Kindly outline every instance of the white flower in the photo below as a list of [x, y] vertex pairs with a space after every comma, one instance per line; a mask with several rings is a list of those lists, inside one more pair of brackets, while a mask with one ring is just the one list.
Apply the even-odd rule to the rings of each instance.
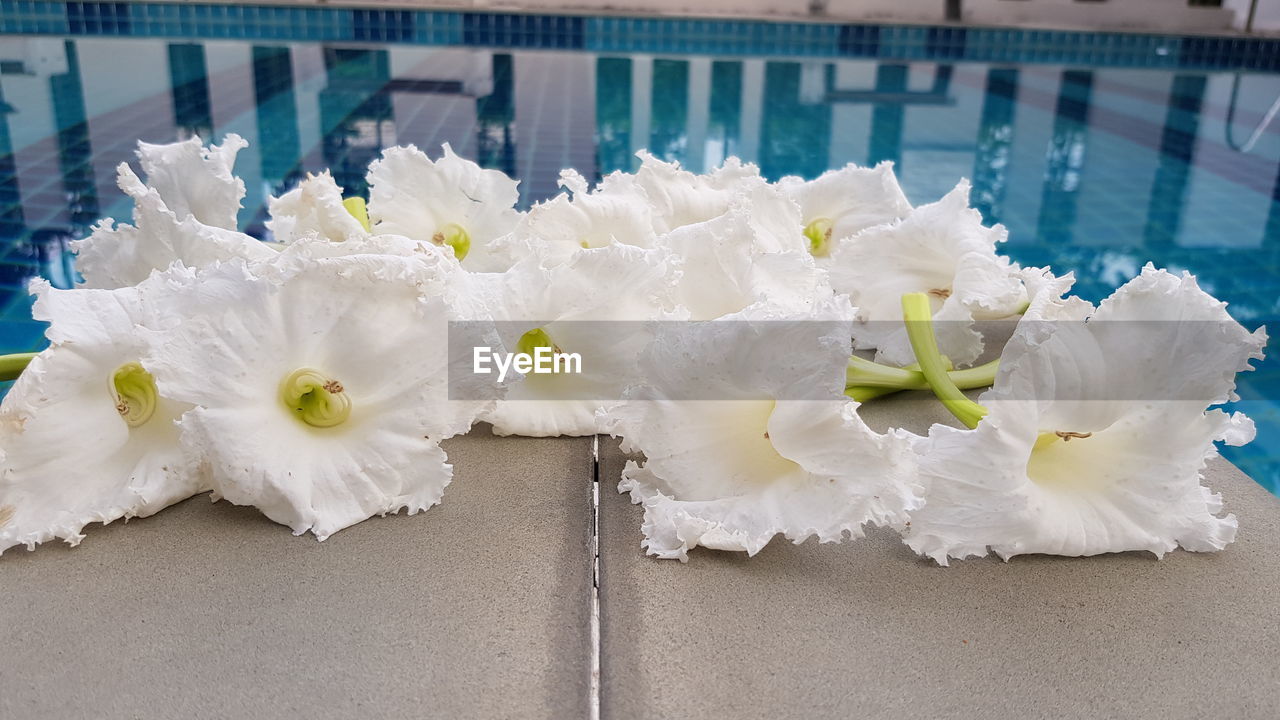
[[1003, 355], [995, 387], [979, 400], [990, 412], [972, 431], [935, 425], [917, 447], [927, 494], [924, 508], [912, 514], [904, 539], [911, 548], [945, 565], [949, 559], [994, 552], [1004, 558], [1029, 553], [1081, 556], [1143, 549], [1159, 556], [1179, 546], [1194, 551], [1219, 550], [1235, 538], [1235, 516], [1219, 517], [1222, 499], [1201, 484], [1201, 468], [1215, 453], [1214, 440], [1241, 445], [1253, 438], [1253, 424], [1244, 416], [1205, 408], [1232, 398], [1236, 372], [1249, 369], [1249, 359], [1262, 357], [1265, 331], [1247, 332], [1227, 314], [1224, 305], [1203, 292], [1189, 275], [1179, 277], [1147, 266], [1139, 277], [1126, 284], [1095, 310], [1079, 299], [1060, 300], [1072, 278], [1032, 283], [1033, 301]]
[[108, 219], [97, 224], [89, 237], [75, 242], [72, 247], [77, 252], [76, 267], [82, 276], [84, 287], [110, 289], [135, 285], [145, 279], [155, 270], [165, 270], [176, 261], [189, 268], [203, 268], [217, 262], [234, 259], [261, 260], [275, 255], [271, 247], [243, 233], [204, 224], [190, 215], [181, 220], [169, 208], [158, 190], [145, 186], [126, 164], [118, 167], [118, 183], [122, 190], [134, 199], [134, 225], [115, 225]]
[[902, 367], [915, 361], [902, 323], [901, 296], [922, 291], [930, 296], [940, 349], [957, 365], [972, 363], [981, 354], [983, 342], [972, 326], [973, 321], [1015, 316], [1027, 300], [1017, 267], [995, 252], [996, 245], [1008, 235], [1003, 226], [983, 227], [979, 212], [968, 207], [969, 183], [965, 180], [938, 202], [916, 208], [901, 221], [869, 228], [838, 244], [832, 252], [830, 264], [831, 282], [837, 292], [847, 293], [861, 312], [855, 333], [858, 349], [877, 349], [876, 361]]
[[847, 534], [860, 538], [863, 522], [897, 523], [917, 502], [909, 440], [905, 433], [876, 434], [865, 425], [843, 393], [851, 312], [845, 307], [843, 321], [818, 323], [793, 314], [744, 314], [762, 322], [726, 319], [665, 329], [644, 354], [644, 382], [628, 390], [625, 402], [601, 415], [601, 426], [622, 439], [624, 452], [644, 452], [645, 463], [627, 462], [619, 489], [644, 505], [644, 545], [655, 557], [686, 560], [688, 551], [697, 546], [755, 554], [778, 533], [797, 543], [815, 535], [822, 542], [840, 542]]
[[433, 161], [414, 146], [389, 148], [369, 168], [368, 177], [370, 197], [367, 210], [375, 232], [403, 236], [425, 243], [451, 247], [466, 269], [480, 272], [503, 271], [513, 262], [494, 242], [514, 229], [520, 216], [514, 207], [518, 199], [517, 183], [498, 170], [481, 169], [476, 163], [460, 158], [445, 143], [441, 159]]
[[637, 357], [652, 333], [645, 321], [683, 318], [673, 307], [671, 293], [678, 274], [668, 251], [615, 244], [579, 252], [563, 263], [545, 266], [532, 256], [521, 261], [505, 274], [491, 276], [486, 294], [507, 348], [549, 346], [560, 352], [579, 354], [581, 373], [527, 374], [484, 419], [494, 424], [494, 433], [532, 436], [591, 435], [596, 433], [595, 413], [604, 403], [616, 401], [638, 372]]
[[149, 187], [157, 191], [168, 209], [180, 220], [192, 217], [203, 225], [230, 230], [237, 229], [237, 214], [246, 191], [243, 181], [231, 173], [238, 152], [249, 144], [237, 134], [227, 134], [221, 145], [205, 148], [199, 136], [173, 144], [157, 145], [139, 142], [137, 153]]
[[268, 204], [271, 218], [265, 223], [276, 242], [287, 244], [304, 237], [313, 236], [336, 242], [369, 236], [370, 232], [344, 205], [341, 188], [337, 185], [328, 171], [315, 175], [311, 175], [292, 190], [277, 198], [271, 198]]
[[35, 319], [50, 322], [48, 348], [35, 357], [13, 386], [0, 409], [0, 449], [5, 457], [5, 471], [0, 481], [0, 552], [17, 544], [34, 545], [56, 537], [76, 546], [86, 524], [149, 515], [206, 489], [195, 467], [181, 454], [175, 420], [189, 407], [157, 394], [155, 383], [139, 363], [145, 351], [139, 328], [161, 326], [170, 283], [189, 280], [189, 275], [171, 273], [154, 277], [141, 286], [109, 290], [54, 290], [43, 280], [32, 281], [32, 291], [37, 297], [33, 312]]
[[852, 163], [841, 169], [828, 171], [816, 179], [808, 181], [792, 176], [782, 178], [777, 185], [785, 194], [799, 205], [810, 250], [819, 258], [826, 258], [841, 241], [865, 229], [899, 220], [907, 215], [912, 209], [893, 172], [893, 163], [885, 161], [872, 168], [860, 167]]
[[763, 252], [807, 252], [807, 241], [803, 234], [802, 216], [798, 205], [779, 190], [777, 186], [762, 182], [744, 182], [739, 185], [725, 215], [718, 216], [735, 215], [746, 220], [750, 227], [753, 248]]
[[600, 182], [601, 191], [608, 193], [629, 193], [638, 188], [650, 202], [654, 230], [660, 235], [682, 226], [706, 221], [724, 214], [735, 197], [752, 186], [766, 185], [756, 166], [742, 163], [736, 158], [729, 158], [723, 166], [705, 175], [697, 175], [681, 168], [679, 164], [663, 162], [645, 151], [636, 153], [643, 163], [634, 175], [617, 172], [606, 177]]
[[710, 320], [737, 313], [755, 305], [804, 314], [834, 297], [826, 273], [818, 268], [812, 256], [801, 248], [780, 249], [777, 238], [755, 221], [754, 215], [748, 207], [735, 205], [725, 214], [712, 220], [683, 227], [662, 236], [660, 243], [679, 258], [680, 276], [675, 289], [676, 303], [688, 310], [689, 320]]
[[[195, 406], [181, 421], [183, 447], [209, 466], [214, 493], [238, 505], [252, 505], [298, 534], [311, 530], [319, 540], [375, 514], [421, 511], [438, 502], [452, 475], [440, 442], [467, 429], [500, 388], [492, 383], [475, 384], [474, 400], [450, 400], [450, 349], [445, 342], [447, 321], [456, 317], [446, 300], [449, 280], [433, 274], [430, 256], [353, 255], [315, 258], [305, 243], [295, 243], [275, 261], [250, 272], [243, 264], [229, 263], [207, 271], [180, 303], [184, 322], [152, 337], [148, 365], [163, 392]], [[314, 248], [345, 244], [318, 242]]]
[[652, 226], [650, 209], [644, 194], [636, 188], [605, 190], [590, 192], [585, 178], [570, 169], [561, 172], [560, 185], [568, 191], [548, 201], [535, 205], [521, 220], [515, 231], [501, 241], [517, 247], [512, 253], [515, 257], [537, 252], [547, 263], [563, 262], [582, 250], [604, 247], [615, 243], [644, 248], [654, 247], [657, 237]]

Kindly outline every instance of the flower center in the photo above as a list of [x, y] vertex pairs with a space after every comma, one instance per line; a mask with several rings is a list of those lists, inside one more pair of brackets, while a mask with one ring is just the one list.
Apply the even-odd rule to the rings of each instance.
[[[781, 454], [773, 444], [771, 435], [768, 429], [769, 423], [777, 404], [776, 399], [760, 402], [734, 402], [733, 405], [738, 406], [743, 419], [756, 428], [761, 442], [745, 443], [736, 453], [743, 466], [752, 468], [752, 472], [760, 473], [760, 477], [775, 479], [789, 474], [797, 470], [798, 464]], [[749, 434], [744, 440], [751, 439]]]
[[[771, 399], [747, 400], [728, 400], [696, 401], [690, 404], [698, 410], [699, 424], [710, 434], [696, 441], [700, 447], [713, 448], [717, 458], [714, 472], [706, 476], [682, 477], [670, 481], [671, 488], [679, 500], [706, 501], [750, 493], [771, 485], [796, 481], [807, 475], [799, 464], [781, 454], [770, 430], [770, 421], [778, 403]], [[786, 429], [776, 428], [782, 436]]]
[[448, 223], [435, 232], [432, 237], [432, 242], [439, 246], [448, 246], [453, 248], [456, 259], [462, 261], [468, 253], [471, 246], [471, 242], [469, 234], [463, 227], [455, 223]]
[[371, 231], [371, 226], [366, 201], [360, 197], [351, 197], [343, 200], [342, 203], [343, 207], [359, 222], [366, 232]]
[[299, 368], [288, 375], [281, 384], [281, 401], [288, 410], [303, 423], [313, 427], [324, 428], [337, 426], [350, 418], [351, 402], [340, 382], [310, 368]]
[[826, 256], [829, 252], [829, 245], [834, 227], [834, 220], [823, 217], [814, 220], [805, 226], [803, 233], [809, 242], [809, 251], [816, 256]]
[[113, 373], [111, 383], [111, 393], [115, 401], [116, 410], [129, 427], [138, 427], [147, 422], [155, 412], [158, 396], [155, 380], [138, 362], [132, 362], [121, 366]]
[[563, 352], [559, 346], [554, 343], [549, 334], [544, 328], [536, 328], [523, 334], [517, 342], [517, 352], [533, 356], [536, 352], [537, 348], [542, 347], [551, 348], [553, 353], [560, 354]]
[[1069, 431], [1051, 431], [1040, 433], [1033, 447], [1033, 452], [1047, 448], [1055, 444], [1059, 439], [1065, 443], [1073, 439], [1083, 439], [1092, 437], [1093, 433], [1089, 432], [1084, 433]]
[[1040, 433], [1033, 447], [1027, 462], [1026, 471], [1028, 478], [1041, 487], [1079, 490], [1103, 486], [1109, 476], [1108, 445], [1105, 441], [1099, 446], [1097, 441], [1088, 444], [1082, 440], [1094, 436], [1093, 432], [1049, 431]]

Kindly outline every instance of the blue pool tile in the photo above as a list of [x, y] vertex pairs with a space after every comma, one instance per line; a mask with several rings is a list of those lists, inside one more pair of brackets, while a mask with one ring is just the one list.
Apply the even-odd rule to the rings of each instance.
[[67, 2], [66, 7], [69, 31], [74, 34], [129, 35], [132, 29], [130, 3], [122, 2]]
[[585, 18], [574, 16], [546, 16], [480, 13], [462, 13], [462, 44], [502, 47], [580, 49], [585, 47]]

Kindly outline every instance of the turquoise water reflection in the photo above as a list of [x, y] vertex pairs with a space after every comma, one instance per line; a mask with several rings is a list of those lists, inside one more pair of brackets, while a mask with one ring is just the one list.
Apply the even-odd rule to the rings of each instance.
[[[813, 175], [849, 162], [894, 161], [907, 194], [917, 205], [937, 199], [962, 176], [972, 178], [974, 205], [1010, 229], [1009, 254], [1024, 263], [1077, 271], [1080, 294], [1097, 301], [1146, 262], [1192, 271], [1251, 328], [1278, 315], [1280, 305], [1280, 124], [1256, 130], [1280, 92], [1280, 75], [1043, 65], [629, 55], [406, 46], [392, 47], [94, 38], [0, 37], [0, 304], [0, 342], [13, 351], [39, 346], [41, 327], [30, 321], [24, 281], [38, 273], [65, 287], [72, 281], [67, 244], [103, 215], [128, 218], [129, 205], [114, 187], [114, 165], [131, 159], [133, 143], [237, 132], [253, 143], [237, 165], [249, 191], [239, 220], [247, 231], [262, 236], [266, 199], [312, 171], [328, 167], [351, 193], [364, 190], [364, 167], [384, 146], [408, 142], [431, 148], [448, 141], [459, 153], [520, 178], [525, 205], [555, 194], [559, 168], [572, 166], [590, 177], [633, 167], [639, 148], [702, 171], [733, 155], [758, 163], [766, 176]], [[1241, 406], [1259, 422], [1259, 442], [1229, 455], [1269, 488], [1280, 486], [1280, 362], [1272, 360], [1243, 381]]]

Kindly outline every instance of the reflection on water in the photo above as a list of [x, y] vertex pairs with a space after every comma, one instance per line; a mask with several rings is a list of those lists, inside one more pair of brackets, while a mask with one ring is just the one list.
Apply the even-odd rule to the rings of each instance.
[[[972, 63], [606, 55], [401, 46], [384, 49], [327, 45], [16, 37], [0, 39], [0, 270], [4, 340], [16, 349], [39, 342], [22, 287], [37, 272], [64, 286], [72, 282], [67, 246], [104, 214], [127, 220], [130, 206], [114, 187], [115, 165], [132, 159], [133, 143], [237, 132], [252, 143], [236, 167], [249, 190], [240, 222], [251, 234], [264, 235], [264, 202], [309, 172], [327, 168], [351, 194], [365, 191], [365, 166], [387, 145], [412, 142], [434, 153], [441, 144], [520, 179], [524, 205], [554, 195], [559, 168], [572, 166], [590, 178], [635, 166], [640, 148], [703, 171], [734, 155], [755, 163], [771, 178], [794, 174], [810, 177], [846, 163], [894, 162], [910, 199], [918, 205], [939, 198], [961, 177], [971, 178], [973, 202], [989, 220], [1010, 227], [1009, 253], [1018, 261], [1077, 271], [1079, 293], [1096, 301], [1146, 262], [1194, 270], [1208, 289], [1230, 302], [1236, 316], [1252, 325], [1280, 313], [1280, 124], [1265, 128], [1247, 153], [1238, 139], [1252, 137], [1280, 90], [1280, 76]], [[1257, 398], [1280, 386], [1275, 362], [1249, 379], [1244, 394]], [[1280, 422], [1268, 409], [1263, 420]]]
[[258, 137], [262, 176], [273, 188], [284, 187], [296, 180], [298, 163], [301, 152], [299, 136], [297, 99], [294, 91], [292, 55], [287, 47], [254, 46], [251, 57]]
[[[364, 167], [386, 145], [412, 142], [430, 150], [448, 141], [457, 151], [522, 179], [526, 205], [555, 193], [558, 168], [571, 165], [591, 177], [635, 166], [634, 152], [642, 148], [700, 171], [735, 155], [757, 163], [768, 177], [813, 176], [847, 162], [893, 161], [913, 202], [930, 202], [963, 175], [973, 180], [973, 202], [989, 220], [1011, 227], [1010, 252], [1031, 262], [1055, 260], [1081, 269], [1087, 294], [1096, 296], [1143, 258], [1195, 269], [1250, 318], [1272, 315], [1279, 286], [1276, 205], [1280, 127], [1267, 128], [1249, 154], [1233, 151], [1224, 118], [1234, 112], [1237, 137], [1250, 135], [1280, 85], [1277, 76], [1246, 76], [1231, 108], [1231, 76], [1111, 69], [1092, 70], [952, 64], [589, 55], [585, 53], [493, 53], [471, 49], [342, 47], [338, 46], [0, 38], [0, 109], [0, 231], [10, 246], [4, 262], [33, 267], [56, 263], [67, 238], [80, 237], [101, 214], [121, 215], [128, 206], [114, 189], [114, 165], [131, 158], [132, 143], [237, 132], [252, 141], [238, 168], [250, 185], [241, 222], [261, 235], [264, 201], [315, 169], [329, 168], [350, 193], [364, 191]], [[112, 68], [127, 59], [137, 73], [120, 79]], [[8, 266], [4, 278], [12, 287], [24, 273]]]
[[987, 74], [972, 176], [974, 188], [971, 198], [972, 204], [990, 222], [1001, 222], [1004, 198], [1006, 193], [1006, 177], [1014, 134], [1013, 124], [1019, 71], [1013, 68], [991, 68]]
[[1046, 243], [1059, 244], [1070, 242], [1079, 196], [1081, 176], [1087, 151], [1088, 131], [1088, 118], [1093, 77], [1091, 72], [1067, 71], [1062, 74], [1060, 89], [1055, 108], [1051, 140], [1047, 152], [1042, 204], [1037, 226], [1037, 236]]

